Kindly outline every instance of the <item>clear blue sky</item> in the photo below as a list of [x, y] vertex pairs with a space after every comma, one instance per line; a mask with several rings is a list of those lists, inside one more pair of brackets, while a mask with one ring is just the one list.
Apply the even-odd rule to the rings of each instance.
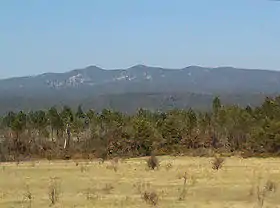
[[280, 2], [264, 0], [114, 0], [1, 0], [0, 5], [0, 78], [13, 76], [32, 75], [44, 72], [62, 72], [91, 65], [95, 65], [105, 68], [126, 68], [136, 64], [142, 64], [174, 68], [184, 67], [189, 65], [212, 66], [230, 66], [251, 68], [280, 69]]

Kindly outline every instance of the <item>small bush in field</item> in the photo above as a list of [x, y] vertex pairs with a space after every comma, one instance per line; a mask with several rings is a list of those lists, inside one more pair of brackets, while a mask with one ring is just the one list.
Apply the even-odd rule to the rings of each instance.
[[266, 182], [265, 189], [267, 192], [276, 192], [277, 186], [273, 181], [269, 180]]
[[223, 159], [225, 158], [218, 157], [216, 156], [212, 162], [212, 169], [217, 170], [221, 169], [223, 165], [225, 160]]
[[97, 151], [96, 152], [96, 157], [100, 159], [101, 159], [101, 163], [105, 163], [103, 162], [108, 159], [108, 155], [106, 150], [101, 149]]
[[28, 207], [31, 208], [32, 207], [32, 203], [33, 197], [31, 192], [30, 191], [29, 186], [27, 186], [26, 189], [26, 191], [24, 195], [24, 200], [28, 201]]
[[150, 169], [154, 170], [154, 169], [159, 167], [159, 162], [156, 156], [154, 155], [150, 156], [150, 157], [147, 161], [147, 165]]
[[56, 204], [59, 200], [60, 194], [59, 185], [57, 181], [53, 180], [50, 185], [49, 190], [49, 198], [51, 203], [50, 205], [52, 206]]
[[254, 186], [251, 191], [250, 189], [250, 194], [251, 196], [255, 194], [256, 196], [256, 200], [258, 207], [262, 208], [264, 205], [265, 200], [269, 194], [274, 193], [276, 192], [277, 186], [273, 181], [269, 180], [263, 185], [261, 185], [260, 180], [258, 183], [255, 188]]
[[155, 192], [151, 192], [145, 191], [147, 192], [144, 192], [142, 197], [145, 202], [154, 206], [156, 206], [158, 203], [159, 198], [157, 194]]
[[185, 172], [184, 175], [180, 176], [180, 179], [183, 179], [183, 187], [181, 192], [179, 198], [180, 201], [184, 200], [186, 198], [187, 190], [187, 178], [188, 180], [187, 172]]

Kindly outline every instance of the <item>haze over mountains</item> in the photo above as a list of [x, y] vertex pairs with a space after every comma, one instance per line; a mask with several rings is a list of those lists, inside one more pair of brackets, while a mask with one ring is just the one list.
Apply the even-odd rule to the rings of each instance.
[[208, 68], [196, 66], [191, 66], [180, 69], [169, 69], [140, 65], [136, 65], [127, 69], [106, 70], [95, 66], [90, 66], [83, 69], [78, 69], [64, 73], [47, 73], [35, 76], [12, 78], [0, 80], [0, 114], [12, 110], [45, 108], [55, 105], [65, 104], [72, 105], [82, 104], [87, 108], [93, 108], [100, 109], [107, 107], [125, 111], [132, 111], [140, 107], [155, 109], [166, 109], [170, 107], [191, 107], [208, 108], [214, 95], [219, 95], [227, 102], [244, 105], [250, 104], [255, 105], [259, 104], [266, 95], [272, 95], [280, 93], [280, 72], [277, 71], [240, 69], [229, 67]]

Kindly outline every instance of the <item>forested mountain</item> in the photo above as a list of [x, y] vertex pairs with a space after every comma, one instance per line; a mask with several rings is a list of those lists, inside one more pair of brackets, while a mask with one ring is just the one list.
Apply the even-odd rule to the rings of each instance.
[[64, 73], [47, 73], [35, 76], [13, 78], [0, 80], [0, 114], [10, 110], [33, 109], [47, 108], [54, 105], [61, 105], [66, 104], [72, 106], [76, 106], [81, 103], [87, 108], [95, 108], [99, 109], [105, 106], [114, 109], [132, 111], [140, 107], [152, 109], [168, 109], [170, 106], [175, 107], [196, 107], [200, 106], [204, 109], [209, 107], [214, 96], [219, 95], [224, 102], [245, 105], [249, 104], [254, 105], [258, 105], [266, 95], [273, 95], [280, 92], [280, 72], [276, 71], [239, 69], [230, 67], [208, 68], [193, 66], [180, 69], [167, 69], [156, 67], [152, 67], [141, 65], [137, 65], [127, 69], [106, 70], [95, 66], [90, 66], [83, 69], [78, 69]]

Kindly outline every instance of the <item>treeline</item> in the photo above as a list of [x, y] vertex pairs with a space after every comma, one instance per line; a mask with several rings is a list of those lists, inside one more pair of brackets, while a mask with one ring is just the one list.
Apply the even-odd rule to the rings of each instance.
[[24, 112], [10, 112], [1, 118], [0, 143], [0, 160], [5, 161], [20, 160], [33, 157], [53, 159], [58, 158], [80, 157], [84, 158], [97, 157], [105, 159], [109, 157], [130, 157], [145, 156], [153, 154], [188, 154], [207, 155], [210, 151], [230, 154], [238, 152], [248, 156], [267, 155], [278, 155], [280, 148], [280, 96], [275, 98], [266, 98], [261, 106], [254, 108], [249, 107], [243, 108], [236, 106], [223, 106], [217, 96], [212, 102], [212, 112], [197, 112], [191, 109], [186, 110], [176, 109], [166, 112], [156, 112], [140, 109], [133, 115], [129, 115], [105, 109], [98, 113], [93, 110], [83, 112], [81, 105], [76, 111], [66, 106], [60, 110], [53, 107], [46, 111]]

